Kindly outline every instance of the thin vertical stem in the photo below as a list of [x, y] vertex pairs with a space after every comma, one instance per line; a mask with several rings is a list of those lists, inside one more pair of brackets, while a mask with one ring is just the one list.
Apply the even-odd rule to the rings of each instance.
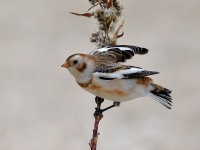
[[[92, 150], [96, 150], [97, 146], [98, 135], [99, 135], [98, 129], [99, 123], [100, 121], [103, 117], [102, 113], [99, 113], [99, 114], [95, 116], [95, 119], [93, 132], [92, 139], [91, 139], [89, 144], [91, 149]], [[100, 109], [101, 108], [101, 104], [103, 101], [103, 99], [99, 97], [96, 97], [97, 108]]]

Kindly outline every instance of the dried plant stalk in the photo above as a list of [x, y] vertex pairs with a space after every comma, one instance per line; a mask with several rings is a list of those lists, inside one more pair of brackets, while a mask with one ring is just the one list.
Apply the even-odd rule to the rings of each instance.
[[125, 17], [121, 25], [119, 25], [118, 29], [116, 31], [113, 36], [113, 45], [116, 45], [117, 41], [118, 38], [122, 37], [124, 33], [123, 32], [120, 36], [119, 33], [119, 32], [122, 28], [125, 22]]
[[[92, 6], [87, 10], [89, 11], [95, 8], [97, 9], [91, 13], [88, 12], [84, 13], [79, 13], [69, 12], [72, 14], [78, 16], [82, 16], [87, 17], [89, 18], [94, 17], [95, 20], [97, 20], [98, 29], [94, 34], [93, 32], [90, 41], [95, 44], [98, 49], [99, 48], [107, 46], [113, 46], [117, 44], [117, 39], [123, 36], [125, 32], [123, 32], [119, 36], [119, 33], [123, 26], [125, 21], [125, 18], [116, 30], [114, 33], [114, 31], [116, 24], [121, 16], [123, 7], [119, 2], [118, 0], [89, 0], [89, 1]], [[98, 132], [99, 123], [100, 121], [103, 117], [102, 113], [99, 113], [99, 114], [95, 116], [95, 120], [94, 125], [93, 134], [92, 138], [89, 143], [91, 150], [96, 150], [98, 137], [99, 133]], [[104, 99], [100, 98], [99, 98], [98, 102], [96, 99], [97, 107], [99, 110]]]
[[123, 36], [125, 34], [118, 35], [120, 30], [124, 24], [124, 19], [122, 22], [114, 33], [114, 36], [113, 34], [116, 24], [121, 16], [123, 7], [119, 2], [118, 0], [89, 0], [89, 1], [92, 6], [87, 10], [89, 11], [92, 9], [96, 8], [96, 10], [91, 13], [88, 12], [84, 13], [79, 13], [69, 12], [72, 14], [78, 16], [82, 16], [90, 18], [90, 17], [94, 17], [94, 19], [98, 21], [97, 22], [98, 27], [96, 32], [94, 33], [92, 33], [90, 40], [92, 43], [95, 43], [96, 47], [99, 48], [107, 46], [112, 46], [116, 45], [117, 41], [118, 38]]
[[[91, 139], [89, 144], [91, 149], [92, 150], [96, 150], [97, 146], [98, 134], [99, 136], [98, 128], [100, 120], [104, 117], [103, 116], [101, 113], [99, 115], [95, 116], [95, 119], [93, 132], [92, 139]], [[101, 104], [103, 101], [102, 97], [101, 99], [100, 97], [98, 101], [96, 101], [97, 103], [97, 108], [101, 109], [99, 108], [101, 108]], [[97, 96], [96, 99], [98, 98]]]

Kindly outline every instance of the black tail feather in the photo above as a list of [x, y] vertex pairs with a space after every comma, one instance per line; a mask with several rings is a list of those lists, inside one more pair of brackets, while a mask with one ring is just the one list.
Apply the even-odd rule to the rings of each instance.
[[164, 88], [163, 90], [158, 92], [159, 91], [152, 91], [150, 92], [152, 97], [157, 101], [169, 109], [171, 109], [172, 103], [172, 96], [171, 98], [170, 94], [172, 91], [168, 89]]
[[164, 91], [166, 91], [169, 95], [172, 91], [172, 90], [165, 88], [164, 87]]

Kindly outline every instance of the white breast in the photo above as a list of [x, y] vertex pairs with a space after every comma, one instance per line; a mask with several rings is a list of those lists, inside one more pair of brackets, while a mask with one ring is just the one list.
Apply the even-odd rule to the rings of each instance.
[[92, 81], [92, 83], [89, 87], [85, 88], [85, 90], [97, 96], [110, 100], [114, 101], [121, 102], [137, 98], [138, 97], [146, 96], [145, 95], [146, 91], [143, 86], [138, 85], [136, 80], [134, 79], [121, 79], [107, 80], [103, 80], [96, 77], [94, 77]]

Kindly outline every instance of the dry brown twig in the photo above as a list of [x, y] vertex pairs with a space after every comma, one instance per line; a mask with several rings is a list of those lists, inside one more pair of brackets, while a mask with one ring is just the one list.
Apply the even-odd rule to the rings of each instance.
[[117, 30], [116, 30], [113, 36], [113, 45], [116, 45], [117, 39], [123, 36], [124, 34], [124, 32], [121, 32], [123, 33], [119, 35], [119, 32], [122, 28], [125, 22], [125, 18], [124, 17], [122, 24], [121, 22], [121, 26], [120, 24]]
[[[86, 13], [79, 13], [69, 12], [72, 14], [78, 16], [82, 16], [90, 18], [93, 17], [97, 20], [98, 30], [94, 33], [92, 33], [92, 37], [90, 39], [91, 42], [96, 44], [97, 48], [99, 48], [107, 46], [113, 46], [117, 44], [117, 39], [123, 36], [124, 32], [121, 33], [123, 34], [119, 34], [119, 33], [123, 26], [125, 21], [125, 19], [123, 19], [122, 23], [121, 23], [113, 34], [116, 24], [121, 16], [123, 7], [119, 2], [118, 0], [89, 0], [89, 1], [92, 6], [93, 7], [90, 7]], [[95, 115], [95, 120], [94, 125], [93, 134], [92, 138], [89, 143], [91, 150], [96, 150], [98, 137], [99, 134], [98, 131], [99, 122], [103, 117], [102, 113], [97, 113], [99, 114]], [[102, 98], [96, 97], [97, 109], [101, 109], [101, 104], [104, 100]], [[94, 8], [98, 8], [93, 12], [91, 13], [87, 12]]]
[[[91, 149], [92, 150], [96, 150], [98, 137], [99, 134], [98, 129], [99, 123], [100, 121], [103, 117], [102, 113], [99, 113], [99, 114], [95, 116], [95, 119], [93, 132], [92, 139], [91, 139], [89, 144]], [[96, 97], [95, 100], [97, 104], [97, 108], [100, 109], [101, 107], [101, 102], [102, 104], [104, 100], [102, 99], [104, 98]]]
[[93, 16], [93, 14], [91, 13], [85, 13], [81, 14], [70, 12], [68, 12], [74, 15], [87, 17], [89, 18]]

